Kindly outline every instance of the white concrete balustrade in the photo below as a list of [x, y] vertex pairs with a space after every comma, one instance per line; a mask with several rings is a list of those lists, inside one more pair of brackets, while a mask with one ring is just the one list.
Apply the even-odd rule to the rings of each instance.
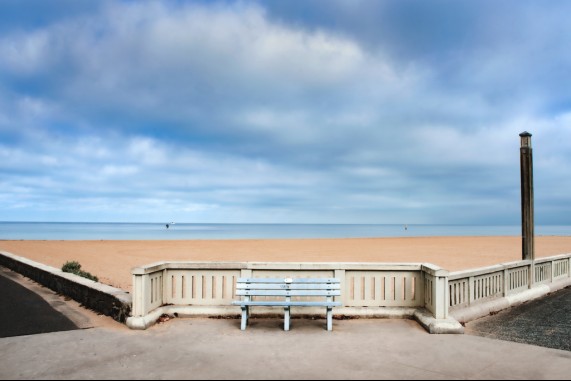
[[448, 284], [450, 296], [448, 306], [452, 316], [463, 322], [473, 319], [546, 294], [561, 288], [571, 285], [571, 253], [532, 261], [528, 260], [509, 263], [478, 269], [449, 273]]
[[[521, 261], [472, 270], [451, 273], [432, 264], [328, 263], [267, 263], [245, 262], [163, 262], [133, 269], [133, 306], [128, 325], [133, 328], [144, 329], [153, 324], [160, 314], [166, 313], [184, 316], [201, 315], [239, 315], [239, 308], [232, 306], [231, 302], [240, 298], [236, 296], [236, 283], [238, 278], [338, 278], [341, 283], [341, 296], [334, 299], [344, 305], [334, 310], [334, 315], [381, 317], [417, 318], [425, 326], [448, 319], [447, 325], [451, 323], [449, 315], [461, 321], [505, 308], [511, 305], [543, 295], [556, 288], [571, 284], [571, 254], [531, 261]], [[276, 309], [260, 307], [254, 310], [254, 315], [276, 314]], [[322, 314], [320, 309], [306, 308], [293, 313]]]
[[[334, 310], [335, 315], [391, 317], [411, 318], [418, 308], [426, 308], [435, 317], [446, 319], [447, 315], [447, 289], [446, 285], [448, 272], [433, 265], [409, 264], [317, 263], [254, 263], [182, 262], [176, 263], [164, 262], [133, 269], [133, 317], [128, 324], [134, 328], [146, 328], [159, 313], [176, 313], [180, 315], [231, 315], [240, 313], [238, 308], [231, 306], [231, 301], [240, 299], [236, 296], [236, 282], [238, 278], [338, 278], [341, 282], [341, 296], [335, 299], [344, 305]], [[277, 310], [269, 308], [256, 308], [255, 315], [275, 314]], [[321, 314], [321, 309], [303, 308], [302, 314]]]

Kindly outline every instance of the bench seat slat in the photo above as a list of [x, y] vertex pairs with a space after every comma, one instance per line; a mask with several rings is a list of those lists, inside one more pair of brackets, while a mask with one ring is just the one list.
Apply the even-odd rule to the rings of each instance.
[[281, 301], [253, 301], [243, 302], [235, 301], [231, 303], [238, 306], [258, 306], [281, 307], [285, 307], [289, 306], [294, 307], [298, 306], [299, 307], [338, 307], [343, 304], [340, 302], [313, 302], [293, 301], [289, 302]]
[[[291, 284], [298, 283], [303, 283], [318, 284], [322, 283], [329, 284], [339, 284], [341, 280], [333, 278], [293, 278]], [[237, 283], [272, 283], [285, 284], [285, 278], [239, 278]]]
[[252, 284], [238, 283], [236, 286], [237, 289], [263, 290], [287, 290], [285, 289], [294, 290], [339, 290], [341, 286], [338, 284], [284, 284], [282, 281], [282, 284], [258, 284], [260, 283]]
[[341, 294], [340, 290], [333, 290], [329, 291], [325, 290], [236, 290], [236, 295], [239, 296], [301, 296], [314, 297], [336, 296], [340, 296]]

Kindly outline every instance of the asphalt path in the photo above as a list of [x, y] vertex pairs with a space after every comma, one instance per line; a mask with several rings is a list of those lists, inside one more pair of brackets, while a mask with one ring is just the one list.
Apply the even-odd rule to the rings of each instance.
[[35, 293], [29, 290], [13, 280], [0, 271], [0, 338], [39, 334], [44, 333], [75, 330], [79, 329], [73, 322], [61, 313], [51, 307], [49, 303]]
[[476, 320], [467, 324], [465, 333], [491, 338], [529, 344], [550, 348], [571, 351], [571, 286], [542, 298], [537, 299], [484, 318]]

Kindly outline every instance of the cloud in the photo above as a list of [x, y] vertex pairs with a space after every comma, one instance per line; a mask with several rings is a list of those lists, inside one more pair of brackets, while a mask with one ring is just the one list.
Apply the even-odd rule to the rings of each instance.
[[0, 41], [0, 51], [4, 57], [5, 72], [25, 83], [29, 81], [47, 83], [56, 76], [62, 81], [38, 88], [38, 95], [48, 92], [57, 99], [75, 106], [91, 117], [99, 113], [123, 115], [136, 112], [162, 122], [171, 115], [172, 121], [181, 123], [207, 111], [227, 111], [228, 107], [253, 107], [263, 104], [296, 108], [315, 97], [322, 97], [324, 103], [340, 103], [353, 94], [342, 96], [338, 89], [345, 88], [356, 81], [355, 88], [365, 84], [362, 80], [375, 81], [378, 87], [390, 86], [399, 81], [397, 73], [377, 57], [370, 57], [356, 42], [331, 33], [306, 31], [268, 22], [262, 8], [249, 6], [217, 7], [193, 6], [177, 9], [158, 3], [109, 6], [103, 13], [79, 22], [75, 19], [27, 34], [16, 33]]
[[569, 5], [555, 1], [548, 8], [531, 1], [505, 4], [494, 2], [352, 2], [331, 0], [299, 2], [103, 2], [68, 10], [65, 2], [37, 20], [20, 11], [16, 2], [2, 5], [17, 19], [3, 26], [0, 41], [0, 185], [1, 219], [35, 219], [39, 218], [137, 220], [187, 220], [206, 222], [407, 222], [518, 223], [518, 132], [530, 130], [537, 146], [538, 216], [545, 210], [545, 221], [565, 221], [555, 206], [571, 203], [565, 187], [571, 162], [568, 147], [571, 100], [568, 95], [569, 31], [564, 15]]
[[218, 209], [221, 202], [227, 207], [247, 207], [261, 202], [256, 197], [287, 197], [288, 189], [311, 184], [319, 175], [268, 163], [260, 159], [251, 159], [224, 154], [199, 151], [166, 143], [147, 137], [129, 137], [116, 135], [111, 137], [98, 136], [38, 141], [35, 146], [14, 148], [0, 144], [0, 170], [4, 175], [0, 183], [2, 197], [0, 203], [4, 210], [18, 212], [25, 206], [31, 210], [48, 210], [54, 213], [78, 217], [86, 213], [90, 215], [98, 211], [105, 214], [116, 212], [128, 219], [133, 213], [137, 217], [147, 211], [153, 216], [160, 215], [167, 219], [173, 214], [183, 218], [203, 217], [207, 211]]

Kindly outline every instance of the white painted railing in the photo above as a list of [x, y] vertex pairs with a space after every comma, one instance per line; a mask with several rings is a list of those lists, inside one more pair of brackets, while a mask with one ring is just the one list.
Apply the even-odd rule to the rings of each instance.
[[448, 280], [448, 286], [450, 296], [448, 306], [453, 309], [470, 306], [475, 304], [500, 298], [515, 295], [533, 288], [537, 285], [550, 284], [571, 277], [571, 254], [566, 254], [553, 257], [539, 259], [534, 261], [520, 261], [478, 269], [450, 273]]
[[147, 315], [159, 307], [168, 305], [194, 307], [196, 312], [207, 311], [211, 314], [232, 312], [231, 301], [240, 299], [235, 295], [237, 279], [241, 277], [292, 278], [340, 278], [342, 295], [335, 300], [343, 302], [343, 307], [335, 310], [336, 314], [381, 314], [387, 309], [402, 308], [408, 316], [416, 309], [425, 307], [436, 317], [443, 318], [447, 317], [447, 280], [448, 272], [433, 265], [409, 264], [317, 263], [232, 263], [206, 262], [182, 262], [176, 263], [164, 262], [133, 269], [133, 317], [139, 317]]
[[564, 259], [560, 259], [562, 260], [557, 260], [553, 261], [553, 276], [552, 280], [555, 281], [566, 278], [567, 277], [571, 277], [571, 258], [570, 260]]
[[[239, 308], [231, 306], [231, 301], [240, 299], [236, 295], [236, 283], [239, 278], [338, 278], [341, 283], [341, 296], [334, 299], [344, 306], [335, 309], [335, 315], [413, 317], [422, 320], [426, 317], [442, 321], [448, 319], [449, 315], [463, 321], [473, 307], [482, 310], [474, 313], [483, 316], [492, 309], [496, 311], [517, 302], [544, 295], [553, 287], [559, 287], [562, 283], [571, 284], [571, 254], [567, 254], [533, 261], [521, 261], [472, 270], [451, 273], [431, 264], [323, 263], [185, 262], [164, 262], [133, 269], [133, 294], [132, 321], [134, 326], [146, 328], [157, 313], [174, 312], [184, 315], [224, 315], [239, 314]], [[276, 309], [256, 308], [256, 314], [276, 314]], [[323, 312], [314, 308], [305, 308], [302, 313], [313, 314]], [[456, 317], [460, 311], [463, 318]], [[494, 304], [490, 309], [482, 308]]]

